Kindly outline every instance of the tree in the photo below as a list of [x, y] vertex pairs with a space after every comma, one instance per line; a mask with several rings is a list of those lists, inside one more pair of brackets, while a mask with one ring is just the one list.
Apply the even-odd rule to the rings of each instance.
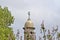
[[4, 7], [3, 9], [0, 5], [0, 40], [11, 40], [9, 39], [14, 40], [15, 40], [15, 36], [14, 36], [12, 28], [8, 26], [12, 26], [11, 25], [14, 21], [14, 17], [12, 16], [10, 10], [9, 12], [8, 7]]
[[58, 32], [57, 36], [58, 40], [60, 40], [60, 33]]
[[12, 15], [11, 17], [11, 13], [6, 6], [5, 8], [4, 6], [4, 9], [0, 7], [0, 25], [3, 26], [10, 26], [11, 24], [12, 22], [13, 24], [14, 19]]

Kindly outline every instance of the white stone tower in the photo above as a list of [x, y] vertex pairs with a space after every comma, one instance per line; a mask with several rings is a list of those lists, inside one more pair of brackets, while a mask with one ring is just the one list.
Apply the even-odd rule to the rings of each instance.
[[28, 12], [28, 18], [23, 28], [24, 30], [24, 40], [36, 40], [36, 38], [34, 30], [35, 28], [33, 23], [30, 18], [30, 12]]

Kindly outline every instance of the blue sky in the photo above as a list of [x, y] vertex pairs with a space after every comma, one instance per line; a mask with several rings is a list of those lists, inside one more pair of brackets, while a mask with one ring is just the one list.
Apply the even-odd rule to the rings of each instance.
[[23, 36], [23, 29], [21, 28], [23, 28], [26, 21], [28, 17], [27, 13], [28, 13], [29, 10], [31, 14], [31, 20], [33, 21], [34, 25], [35, 29], [36, 28], [35, 32], [36, 30], [37, 40], [38, 38], [40, 29], [39, 29], [41, 26], [42, 20], [44, 20], [45, 26], [47, 29], [51, 29], [51, 28], [56, 26], [56, 25], [60, 26], [60, 0], [0, 0], [0, 5], [3, 7], [7, 6], [8, 8], [11, 12], [15, 19], [14, 23], [11, 27], [13, 28], [15, 35], [18, 28], [20, 31], [20, 35]]

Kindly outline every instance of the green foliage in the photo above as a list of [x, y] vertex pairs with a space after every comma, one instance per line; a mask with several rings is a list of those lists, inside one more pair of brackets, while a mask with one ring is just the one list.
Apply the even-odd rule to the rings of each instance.
[[7, 7], [3, 8], [0, 7], [0, 25], [5, 26], [10, 26], [11, 24], [12, 22], [13, 24], [14, 19], [12, 15], [11, 17], [11, 12], [9, 11]]
[[12, 28], [6, 27], [0, 27], [0, 40], [8, 40], [10, 38], [13, 40], [15, 40], [12, 30]]
[[47, 38], [50, 39], [53, 37], [51, 35], [47, 35]]
[[59, 34], [58, 32], [57, 37], [60, 38], [60, 33]]
[[12, 39], [10, 40], [15, 40], [15, 37], [13, 33], [12, 29], [13, 28], [7, 27], [12, 25], [10, 24], [12, 24], [14, 20], [13, 16], [12, 16], [10, 11], [9, 11], [7, 7], [2, 8], [0, 5], [0, 40], [7, 40]]

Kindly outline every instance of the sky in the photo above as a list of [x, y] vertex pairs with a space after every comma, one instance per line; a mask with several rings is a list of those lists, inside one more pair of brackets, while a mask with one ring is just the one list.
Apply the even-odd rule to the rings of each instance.
[[6, 7], [4, 6], [8, 7], [9, 11], [11, 11], [12, 16], [14, 16], [15, 20], [14, 19], [14, 24], [11, 25], [11, 27], [12, 27], [15, 34], [16, 34], [18, 28], [20, 31], [20, 35], [23, 36], [23, 32], [24, 32], [23, 28], [26, 21], [28, 17], [28, 11], [30, 11], [31, 15], [31, 20], [33, 21], [34, 25], [34, 26], [36, 29], [35, 30], [37, 38], [38, 39], [40, 33], [40, 29], [42, 21], [43, 19], [44, 21], [44, 23], [46, 28], [51, 30], [53, 28], [51, 27], [56, 27], [57, 24], [60, 28], [60, 0], [0, 0], [0, 4], [2, 7]]

